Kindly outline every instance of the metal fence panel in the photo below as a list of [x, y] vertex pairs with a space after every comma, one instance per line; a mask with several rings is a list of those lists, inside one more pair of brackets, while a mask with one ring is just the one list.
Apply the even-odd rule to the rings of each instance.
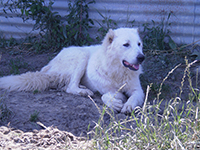
[[[94, 20], [95, 24], [94, 28], [91, 30], [91, 34], [95, 35], [96, 31], [99, 26], [97, 22], [102, 22], [103, 18], [98, 12], [98, 11], [104, 16], [116, 21], [119, 27], [123, 27], [128, 26], [127, 23], [128, 19], [130, 21], [136, 20], [132, 25], [137, 26], [142, 30], [142, 25], [146, 23], [151, 23], [153, 19], [157, 23], [161, 22], [162, 18], [167, 16], [170, 12], [174, 14], [170, 18], [171, 25], [170, 29], [172, 33], [173, 40], [179, 43], [191, 43], [196, 41], [200, 39], [200, 0], [96, 0], [96, 3], [90, 5], [90, 17]], [[8, 38], [10, 37], [21, 38], [33, 33], [31, 32], [32, 28], [34, 22], [30, 21], [24, 23], [21, 18], [15, 16], [12, 18], [5, 18], [5, 14], [3, 13], [2, 6], [0, 6], [0, 31], [1, 35]], [[58, 11], [63, 16], [68, 13], [68, 4], [69, 0], [55, 0], [53, 7], [54, 11]], [[45, 2], [48, 4], [48, 1]]]

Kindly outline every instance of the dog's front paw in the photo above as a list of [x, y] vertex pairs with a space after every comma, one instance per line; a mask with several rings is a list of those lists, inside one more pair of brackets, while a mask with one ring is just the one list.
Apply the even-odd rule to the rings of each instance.
[[132, 112], [136, 107], [137, 105], [133, 103], [131, 104], [128, 102], [126, 102], [121, 110], [122, 113], [128, 114]]
[[114, 111], [116, 112], [120, 112], [123, 106], [123, 103], [121, 99], [118, 99], [114, 98], [107, 94], [106, 94], [102, 96], [102, 101], [110, 108]]
[[76, 95], [87, 96], [88, 95], [93, 96], [94, 94], [92, 91], [86, 88], [78, 88], [80, 87], [72, 88], [68, 87], [66, 91], [68, 93], [75, 94]]

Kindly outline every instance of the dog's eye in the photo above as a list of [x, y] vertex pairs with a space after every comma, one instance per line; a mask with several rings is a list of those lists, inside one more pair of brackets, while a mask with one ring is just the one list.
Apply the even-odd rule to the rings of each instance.
[[123, 46], [128, 47], [131, 45], [129, 43], [125, 43], [124, 45], [123, 43]]
[[142, 44], [141, 42], [138, 42], [138, 43], [139, 48]]

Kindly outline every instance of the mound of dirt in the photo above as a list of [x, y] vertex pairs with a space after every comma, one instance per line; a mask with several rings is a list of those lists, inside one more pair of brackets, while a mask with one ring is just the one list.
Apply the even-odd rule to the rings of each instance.
[[[0, 124], [0, 147], [4, 149], [33, 149], [37, 148], [60, 149], [72, 146], [73, 147], [82, 149], [84, 145], [85, 146], [90, 146], [90, 141], [86, 140], [87, 134], [89, 131], [93, 130], [95, 126], [99, 119], [100, 115], [96, 106], [97, 105], [102, 111], [103, 103], [101, 100], [99, 95], [95, 95], [92, 102], [88, 97], [83, 97], [75, 95], [69, 94], [59, 91], [48, 91], [39, 93], [27, 92], [8, 92], [1, 89], [0, 94], [2, 106], [4, 112], [1, 119]], [[115, 114], [116, 119], [125, 119], [127, 116], [123, 114]], [[108, 125], [110, 121], [109, 115], [104, 115], [104, 123]], [[84, 137], [86, 138], [79, 138]]]
[[[24, 131], [30, 131], [34, 129], [41, 129], [43, 128], [35, 123], [38, 121], [42, 122], [46, 126], [54, 126], [61, 130], [69, 131], [78, 136], [82, 135], [86, 136], [88, 125], [92, 128], [96, 125], [93, 123], [98, 121], [99, 115], [98, 111], [93, 102], [89, 98], [63, 93], [65, 92], [53, 91], [48, 91], [34, 94], [33, 92], [7, 92], [2, 90], [0, 93], [3, 104], [6, 106], [9, 112], [8, 117], [4, 122], [0, 123], [1, 125], [5, 125], [9, 122], [10, 126]], [[94, 101], [101, 106], [103, 104], [99, 98], [94, 98]]]

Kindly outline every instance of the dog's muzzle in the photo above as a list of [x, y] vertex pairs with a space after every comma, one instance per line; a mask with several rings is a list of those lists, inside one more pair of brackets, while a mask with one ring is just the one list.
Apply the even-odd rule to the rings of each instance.
[[136, 58], [137, 58], [137, 63], [136, 64], [132, 64], [128, 62], [125, 60], [122, 61], [123, 65], [131, 70], [135, 71], [139, 70], [139, 64], [140, 64], [144, 61], [145, 57], [143, 54], [139, 54]]

